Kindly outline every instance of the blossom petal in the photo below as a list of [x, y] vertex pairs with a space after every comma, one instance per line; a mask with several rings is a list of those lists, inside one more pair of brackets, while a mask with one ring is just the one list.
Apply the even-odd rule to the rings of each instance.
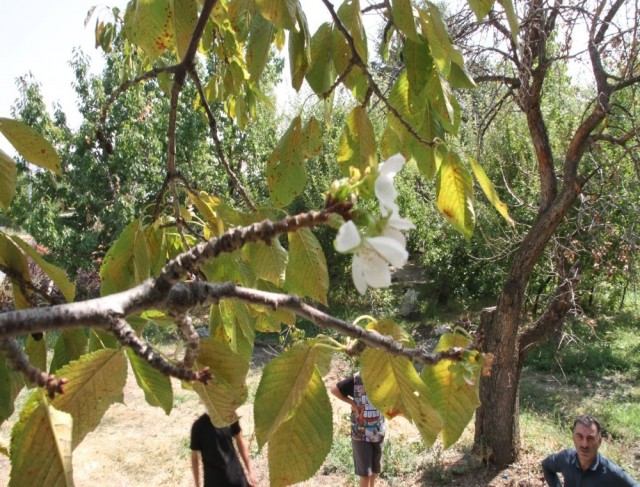
[[398, 153], [388, 158], [384, 163], [379, 165], [379, 170], [380, 174], [389, 175], [392, 179], [403, 167], [406, 161], [406, 160], [402, 154]]
[[393, 212], [393, 208], [397, 208], [395, 202], [397, 195], [394, 185], [394, 177], [403, 167], [407, 160], [399, 153], [392, 156], [378, 167], [379, 175], [376, 179], [374, 187], [376, 195], [380, 203], [383, 216]]
[[335, 247], [338, 252], [345, 253], [357, 248], [361, 243], [361, 238], [357, 228], [354, 222], [350, 220], [342, 225], [339, 229], [335, 239]]
[[372, 252], [367, 252], [367, 264], [364, 270], [364, 277], [368, 285], [374, 288], [383, 288], [391, 286], [391, 274], [390, 269], [386, 261], [378, 255]]
[[352, 265], [352, 278], [355, 286], [358, 291], [361, 295], [364, 295], [367, 289], [367, 282], [365, 278], [363, 262], [359, 255], [360, 254], [354, 254]]
[[379, 175], [375, 182], [375, 193], [380, 203], [381, 209], [386, 209], [391, 210], [395, 205], [395, 201], [397, 194], [393, 182], [393, 178], [385, 175]]
[[393, 228], [397, 230], [406, 230], [415, 228], [413, 222], [407, 219], [401, 217], [397, 211], [392, 213], [386, 225]]
[[404, 248], [406, 248], [406, 238], [402, 232], [395, 228], [387, 225], [382, 232], [381, 236], [388, 237], [394, 240], [400, 244]]
[[401, 243], [392, 238], [383, 236], [376, 237], [367, 238], [366, 242], [385, 259], [395, 267], [399, 268], [405, 265], [408, 259], [408, 253]]

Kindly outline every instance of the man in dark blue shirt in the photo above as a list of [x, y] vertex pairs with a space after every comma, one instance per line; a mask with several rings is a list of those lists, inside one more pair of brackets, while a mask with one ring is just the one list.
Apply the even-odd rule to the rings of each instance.
[[562, 473], [565, 487], [595, 487], [599, 486], [614, 487], [640, 487], [640, 483], [633, 480], [622, 468], [597, 452], [602, 440], [600, 423], [590, 415], [581, 415], [575, 421], [573, 427], [573, 439], [576, 449], [567, 449], [551, 455], [544, 459], [542, 464], [545, 480], [550, 487], [562, 487], [558, 473]]

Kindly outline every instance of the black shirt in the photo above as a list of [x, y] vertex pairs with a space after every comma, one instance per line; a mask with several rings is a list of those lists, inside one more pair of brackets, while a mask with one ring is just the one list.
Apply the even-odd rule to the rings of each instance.
[[190, 449], [201, 452], [204, 469], [204, 487], [247, 487], [248, 483], [233, 444], [233, 437], [240, 433], [240, 426], [237, 421], [228, 427], [218, 428], [214, 427], [208, 414], [204, 414], [194, 422], [191, 431]]

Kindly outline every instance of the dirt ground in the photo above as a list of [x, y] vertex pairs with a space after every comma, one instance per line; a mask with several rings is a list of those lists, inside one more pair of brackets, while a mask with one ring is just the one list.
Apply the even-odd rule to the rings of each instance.
[[[73, 467], [75, 486], [80, 487], [108, 486], [137, 487], [169, 486], [184, 487], [193, 485], [190, 463], [189, 436], [191, 424], [204, 410], [195, 393], [181, 389], [179, 381], [174, 381], [174, 406], [168, 418], [162, 410], [146, 404], [142, 390], [138, 387], [130, 370], [124, 394], [125, 404], [115, 404], [106, 413], [97, 429], [88, 435], [73, 454]], [[521, 462], [506, 470], [498, 471], [482, 467], [478, 460], [455, 449], [440, 452], [438, 470], [447, 474], [439, 479], [415, 477], [398, 481], [379, 479], [377, 486], [431, 486], [446, 485], [463, 487], [480, 486], [544, 486], [538, 467], [539, 458], [529, 458], [524, 454]], [[395, 418], [388, 425], [389, 440], [399, 445], [419, 441], [417, 430], [403, 418]], [[297, 485], [306, 486], [355, 486], [355, 476], [333, 473], [325, 475], [326, 469], [321, 468], [312, 479]], [[247, 404], [239, 409], [244, 434], [253, 456], [257, 450], [253, 428], [253, 405]], [[269, 486], [266, 454], [262, 453], [254, 456], [254, 464], [260, 486]], [[0, 454], [0, 486], [8, 485], [10, 470], [8, 459]], [[338, 362], [326, 378], [327, 385], [332, 384], [346, 372], [344, 363]], [[0, 445], [8, 445], [11, 426], [16, 418], [12, 417], [0, 427]], [[348, 414], [348, 406], [332, 397], [335, 419]], [[270, 351], [257, 349], [255, 366], [250, 374], [257, 378], [257, 368]], [[466, 431], [464, 435], [472, 435], [473, 431]]]

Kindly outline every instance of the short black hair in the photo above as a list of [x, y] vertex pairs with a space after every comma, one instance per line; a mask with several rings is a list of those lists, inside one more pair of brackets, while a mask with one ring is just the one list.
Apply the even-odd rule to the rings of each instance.
[[599, 422], [593, 416], [585, 414], [586, 415], [581, 415], [576, 418], [573, 425], [572, 431], [575, 431], [576, 424], [581, 424], [587, 427], [590, 427], [595, 424], [597, 432], [600, 436], [601, 432], [601, 426]]

